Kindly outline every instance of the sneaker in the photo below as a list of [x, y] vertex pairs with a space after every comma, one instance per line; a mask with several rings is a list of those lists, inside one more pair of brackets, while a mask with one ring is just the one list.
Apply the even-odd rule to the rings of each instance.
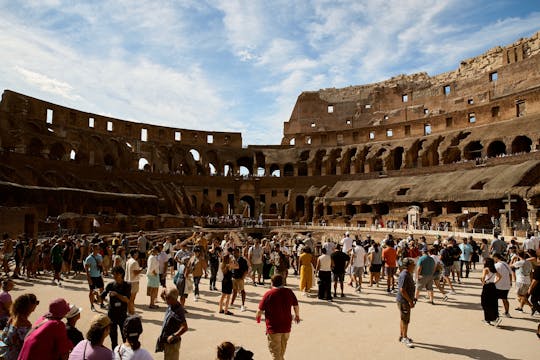
[[448, 293], [451, 295], [456, 295], [457, 293], [453, 290], [452, 290]]
[[512, 318], [512, 316], [508, 313], [510, 312], [505, 312], [504, 315], [506, 318]]
[[240, 308], [241, 313], [242, 312], [246, 311], [246, 308], [243, 304]]
[[522, 312], [523, 312], [523, 308], [518, 308], [520, 307], [514, 309], [517, 311]]
[[490, 321], [482, 320], [482, 323], [486, 325], [492, 326], [493, 325]]
[[390, 288], [387, 288], [387, 293], [390, 293], [391, 292]]
[[493, 326], [498, 327], [501, 325], [503, 319], [500, 317], [498, 317], [495, 321], [495, 325]]
[[343, 294], [339, 295], [343, 298], [345, 297], [345, 294], [341, 293]]
[[95, 305], [91, 305], [91, 310], [92, 312], [96, 312], [97, 311], [95, 307], [93, 306]]
[[411, 339], [406, 337], [402, 338], [401, 342], [407, 346], [407, 347], [412, 348], [414, 347], [414, 345]]
[[195, 295], [194, 298], [194, 302], [198, 302], [199, 297], [197, 296], [199, 295]]
[[221, 314], [225, 313], [224, 312], [223, 308], [222, 310], [219, 310], [220, 315]]
[[400, 336], [399, 337], [398, 341], [401, 342], [403, 338], [404, 337]]

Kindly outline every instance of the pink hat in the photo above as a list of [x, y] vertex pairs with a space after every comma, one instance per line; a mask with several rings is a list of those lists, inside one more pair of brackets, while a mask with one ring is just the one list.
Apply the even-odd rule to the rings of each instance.
[[60, 319], [64, 317], [70, 310], [70, 307], [66, 300], [62, 298], [60, 298], [53, 300], [49, 305], [49, 312], [44, 315], [45, 317], [50, 318]]

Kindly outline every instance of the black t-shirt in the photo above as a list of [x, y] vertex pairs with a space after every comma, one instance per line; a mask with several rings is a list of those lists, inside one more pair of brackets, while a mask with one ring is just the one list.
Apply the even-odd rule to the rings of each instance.
[[350, 256], [341, 251], [336, 251], [331, 254], [331, 258], [333, 262], [333, 267], [332, 271], [335, 273], [345, 273], [345, 268], [346, 262], [350, 260]]
[[[127, 315], [128, 303], [121, 301], [118, 297], [114, 296], [110, 296], [108, 314], [109, 318], [114, 321], [125, 319]], [[101, 297], [104, 299], [109, 292], [114, 291], [121, 295], [125, 296], [129, 298], [131, 294], [131, 284], [124, 281], [120, 284], [114, 282], [108, 283]]]
[[232, 271], [232, 275], [234, 279], [239, 279], [243, 277], [244, 275], [248, 270], [248, 265], [246, 259], [245, 259], [241, 256], [236, 260], [239, 266], [238, 269], [233, 269]]
[[80, 341], [84, 340], [84, 338], [82, 332], [78, 330], [78, 329], [67, 324], [66, 329], [67, 335], [71, 342], [72, 342], [73, 346], [76, 346]]
[[540, 296], [540, 265], [538, 265], [534, 267], [533, 278], [533, 280], [536, 280], [538, 282], [533, 290], [532, 294], [530, 295]]

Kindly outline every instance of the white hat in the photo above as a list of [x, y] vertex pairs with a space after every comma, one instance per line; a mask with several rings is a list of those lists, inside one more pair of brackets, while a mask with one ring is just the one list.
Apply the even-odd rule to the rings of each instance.
[[70, 308], [69, 312], [65, 315], [65, 318], [69, 319], [74, 317], [79, 314], [82, 310], [82, 308], [80, 308], [75, 305], [71, 305]]
[[351, 235], [350, 234], [348, 231], [344, 234], [347, 236]]

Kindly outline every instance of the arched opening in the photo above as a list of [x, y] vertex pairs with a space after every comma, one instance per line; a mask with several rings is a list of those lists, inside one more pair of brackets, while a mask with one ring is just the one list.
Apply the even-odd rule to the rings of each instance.
[[490, 157], [496, 157], [500, 155], [506, 154], [506, 145], [501, 141], [494, 141], [489, 144], [489, 145], [487, 149], [487, 156]]
[[461, 160], [461, 153], [458, 147], [456, 146], [452, 146], [450, 147], [444, 151], [443, 156], [443, 163], [446, 164], [451, 164], [457, 162]]
[[243, 196], [240, 200], [240, 204], [243, 217], [252, 218], [254, 217], [255, 202], [254, 199], [250, 196], [246, 195], [247, 196]]
[[308, 167], [306, 163], [304, 162], [300, 162], [298, 165], [298, 176], [307, 176], [308, 174]]
[[511, 147], [512, 145], [512, 153], [516, 154], [517, 153], [529, 153], [531, 150], [532, 143], [531, 139], [526, 136], [517, 136], [513, 141]]
[[264, 176], [265, 176], [265, 171], [264, 167], [258, 167], [257, 170], [257, 176], [261, 177]]
[[345, 208], [346, 215], [348, 215], [352, 216], [356, 214], [356, 207], [351, 204], [347, 204]]
[[270, 175], [276, 177], [280, 177], [281, 175], [279, 167], [280, 166], [276, 164], [272, 164], [270, 167]]
[[65, 156], [66, 152], [66, 151], [63, 145], [59, 143], [55, 143], [50, 147], [49, 158], [52, 160], [63, 160]]
[[277, 214], [277, 205], [276, 203], [272, 203], [271, 205], [270, 203], [269, 210], [269, 214]]
[[465, 146], [464, 151], [464, 158], [467, 160], [473, 160], [477, 158], [481, 158], [482, 156], [482, 151], [483, 147], [480, 141], [473, 141], [471, 142]]
[[198, 208], [198, 204], [197, 197], [195, 195], [192, 195], [191, 198], [191, 202], [192, 210], [193, 208], [196, 212]]
[[211, 177], [212, 176], [216, 175], [217, 173], [216, 167], [211, 163], [208, 164], [209, 168]]
[[297, 218], [299, 219], [303, 217], [305, 213], [305, 201], [304, 196], [298, 195], [300, 196], [297, 196], [295, 201], [296, 217]]
[[316, 176], [320, 176], [322, 173], [322, 167], [323, 159], [326, 154], [326, 150], [318, 150], [316, 154], [313, 163], [313, 175]]
[[387, 168], [389, 170], [398, 170], [401, 168], [403, 159], [404, 148], [402, 147], [398, 147], [394, 149], [393, 149], [390, 154], [388, 163]]
[[289, 142], [289, 145], [294, 146], [295, 144], [295, 138], [291, 138]]
[[150, 165], [148, 160], [144, 158], [140, 158], [138, 164], [138, 170], [150, 171], [151, 169]]
[[233, 169], [231, 165], [227, 164], [224, 165], [224, 170], [223, 172], [224, 176], [232, 176], [233, 174]]
[[37, 156], [41, 157], [43, 152], [44, 145], [43, 144], [39, 139], [33, 138], [30, 142], [27, 148], [27, 154], [33, 156]]
[[287, 163], [284, 167], [284, 176], [294, 176], [294, 168], [292, 164], [291, 163]]
[[242, 176], [249, 176], [250, 174], [250, 172], [248, 168], [244, 166], [240, 166], [239, 170], [239, 174]]
[[76, 154], [75, 150], [72, 149], [70, 153], [70, 160], [74, 161], [75, 159], [76, 161]]
[[[245, 156], [240, 158], [237, 161], [237, 166], [241, 167], [245, 167], [247, 169], [248, 173], [247, 175], [252, 175], [253, 167], [253, 159], [254, 158]], [[241, 169], [240, 173], [244, 175]]]
[[189, 151], [192, 156], [194, 161], [196, 161], [196, 162], [200, 160], [200, 154], [197, 150], [193, 149], [190, 149]]

